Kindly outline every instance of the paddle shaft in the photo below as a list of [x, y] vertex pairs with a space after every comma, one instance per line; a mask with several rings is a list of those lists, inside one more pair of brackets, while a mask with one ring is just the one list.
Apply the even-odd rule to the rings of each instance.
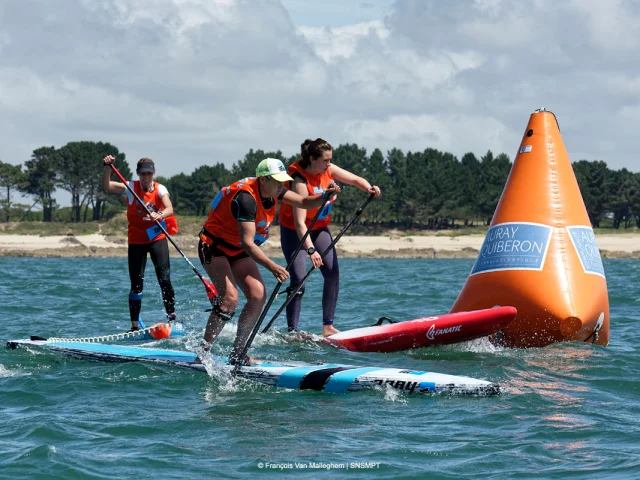
[[[214, 285], [203, 277], [193, 264], [182, 251], [163, 226], [158, 220], [153, 220], [155, 222], [165, 235], [168, 240], [191, 267], [194, 272], [199, 278], [205, 286], [209, 300], [213, 306], [216, 296], [217, 298], [217, 291]], [[152, 213], [143, 201], [139, 197], [114, 165], [110, 163], [110, 166], [115, 174], [117, 175], [120, 180], [143, 208], [149, 215], [151, 219], [151, 213]]]
[[[268, 311], [276, 297], [283, 282], [278, 281], [272, 293], [254, 326], [252, 331], [239, 356], [236, 360], [237, 362], [232, 372], [232, 376], [236, 374], [255, 337], [258, 332], [263, 321]], [[291, 260], [287, 265], [286, 269], [288, 272], [292, 264], [298, 253], [301, 249], [306, 239], [312, 230], [313, 225], [314, 225], [327, 204], [331, 200], [330, 196], [319, 208], [299, 243]]]
[[[370, 202], [374, 198], [375, 194], [370, 194], [366, 201], [360, 206], [351, 219], [343, 228], [322, 254], [320, 258], [323, 258], [333, 249], [335, 245], [345, 232], [362, 213], [364, 209]], [[307, 279], [316, 268], [314, 265], [306, 274], [299, 285], [295, 289], [293, 292], [288, 295], [286, 300], [262, 331], [261, 333], [266, 333], [276, 319], [293, 299], [298, 292], [302, 289]], [[295, 259], [295, 254], [291, 260]]]

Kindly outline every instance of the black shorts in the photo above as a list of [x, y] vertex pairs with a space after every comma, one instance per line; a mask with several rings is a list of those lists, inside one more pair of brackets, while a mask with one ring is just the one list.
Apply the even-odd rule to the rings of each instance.
[[215, 241], [209, 246], [200, 239], [198, 247], [198, 255], [202, 265], [210, 264], [212, 257], [224, 257], [228, 259], [230, 265], [232, 265], [236, 262], [249, 256], [244, 250], [232, 256], [216, 246]]

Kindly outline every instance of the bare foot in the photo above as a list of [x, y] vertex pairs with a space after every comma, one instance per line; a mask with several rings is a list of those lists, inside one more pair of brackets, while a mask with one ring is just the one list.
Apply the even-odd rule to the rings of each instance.
[[340, 333], [340, 331], [336, 329], [333, 325], [323, 325], [322, 336], [326, 337], [330, 336], [334, 334]]

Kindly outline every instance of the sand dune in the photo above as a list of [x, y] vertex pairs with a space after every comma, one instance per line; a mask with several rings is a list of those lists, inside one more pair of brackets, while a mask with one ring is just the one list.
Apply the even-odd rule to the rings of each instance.
[[[483, 242], [484, 235], [447, 236], [441, 235], [425, 235], [403, 236], [393, 234], [389, 236], [343, 236], [337, 245], [339, 254], [344, 257], [355, 257], [450, 258], [454, 257], [475, 258]], [[38, 257], [61, 256], [69, 257], [106, 256], [126, 256], [127, 252], [126, 240], [122, 238], [106, 237], [99, 234], [76, 236], [0, 235], [0, 256], [34, 256]], [[640, 258], [640, 234], [619, 234], [617, 235], [597, 235], [597, 242], [603, 256], [611, 258], [617, 257]], [[195, 257], [197, 240], [194, 236], [183, 237], [179, 235], [175, 239], [187, 256]], [[278, 237], [268, 240], [264, 247], [267, 254], [273, 256], [281, 256]]]

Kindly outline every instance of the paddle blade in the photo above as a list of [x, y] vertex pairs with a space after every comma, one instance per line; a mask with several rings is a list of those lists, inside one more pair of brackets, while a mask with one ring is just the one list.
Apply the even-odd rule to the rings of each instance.
[[217, 290], [215, 286], [210, 282], [202, 277], [202, 281], [206, 289], [207, 295], [208, 298], [212, 305], [214, 305], [214, 302], [218, 296]]
[[157, 340], [168, 338], [170, 337], [172, 329], [172, 325], [167, 322], [165, 323], [159, 323], [149, 327], [149, 332], [152, 337]]

